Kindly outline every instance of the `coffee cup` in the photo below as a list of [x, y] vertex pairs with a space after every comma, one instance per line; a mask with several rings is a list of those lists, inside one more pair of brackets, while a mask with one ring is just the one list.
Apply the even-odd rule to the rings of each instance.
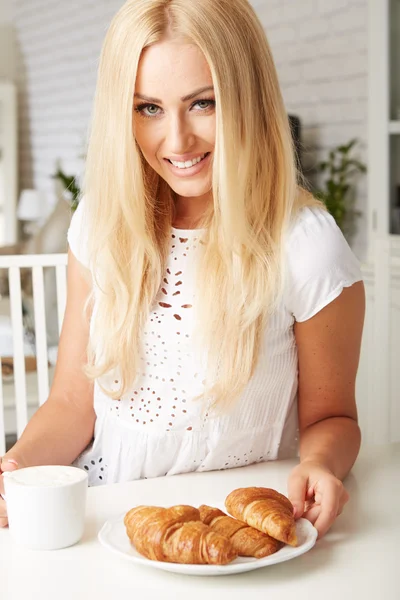
[[16, 544], [35, 550], [54, 550], [68, 547], [73, 545], [81, 539], [84, 528], [86, 497], [88, 481], [87, 473], [79, 468], [69, 466], [45, 465], [18, 469], [14, 471], [3, 473], [5, 493], [10, 534]]

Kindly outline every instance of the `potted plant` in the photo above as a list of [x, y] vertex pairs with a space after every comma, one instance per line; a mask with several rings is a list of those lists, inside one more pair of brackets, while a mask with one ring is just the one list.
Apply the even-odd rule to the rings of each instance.
[[63, 187], [65, 191], [69, 193], [71, 200], [70, 199], [71, 208], [74, 213], [78, 205], [81, 191], [79, 187], [75, 176], [65, 174], [61, 167], [58, 166], [56, 173], [51, 177], [54, 179], [59, 180]]
[[366, 165], [352, 156], [352, 151], [358, 142], [358, 139], [353, 139], [345, 145], [340, 145], [330, 151], [327, 160], [321, 161], [317, 166], [317, 171], [327, 175], [322, 188], [316, 191], [315, 196], [324, 202], [328, 210], [335, 219], [337, 224], [345, 236], [349, 239], [354, 235], [356, 227], [356, 219], [362, 214], [355, 209], [355, 196], [354, 189], [355, 179], [358, 174], [367, 172]]

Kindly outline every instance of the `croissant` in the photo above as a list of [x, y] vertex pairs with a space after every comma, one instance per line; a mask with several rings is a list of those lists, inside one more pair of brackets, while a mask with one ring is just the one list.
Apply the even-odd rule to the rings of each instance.
[[201, 520], [215, 531], [223, 535], [230, 540], [235, 551], [241, 556], [248, 556], [258, 558], [262, 558], [271, 555], [281, 548], [283, 544], [277, 540], [247, 525], [243, 522], [226, 515], [223, 511], [203, 504], [199, 509]]
[[225, 565], [238, 557], [230, 541], [201, 522], [199, 510], [191, 506], [179, 505], [168, 508], [148, 506], [139, 506], [132, 509], [125, 515], [124, 522], [128, 536], [139, 553], [152, 560], [167, 562], [189, 564], [204, 564]]
[[297, 545], [296, 527], [293, 512], [293, 506], [287, 497], [272, 489], [260, 487], [237, 488], [227, 496], [225, 503], [228, 512], [233, 516], [260, 531], [286, 544], [293, 546]]

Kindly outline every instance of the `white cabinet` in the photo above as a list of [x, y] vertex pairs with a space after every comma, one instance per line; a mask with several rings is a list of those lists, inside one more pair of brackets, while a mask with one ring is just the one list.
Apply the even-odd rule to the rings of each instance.
[[368, 205], [369, 239], [367, 264], [363, 267], [367, 299], [367, 311], [357, 388], [358, 405], [364, 442], [377, 444], [400, 441], [400, 215], [400, 0], [369, 0], [369, 93], [368, 158]]
[[367, 306], [356, 392], [360, 426], [365, 444], [384, 444], [390, 442], [400, 442], [400, 276], [400, 249], [390, 239], [385, 244], [379, 239], [374, 252], [376, 258], [370, 263], [363, 266], [363, 274], [365, 286]]
[[400, 428], [400, 250], [399, 255], [392, 258], [390, 301], [391, 322], [389, 347], [390, 363], [390, 391], [391, 405], [390, 438], [399, 442], [400, 438], [399, 430]]
[[368, 179], [369, 193], [369, 218], [371, 239], [393, 235], [400, 241], [400, 0], [369, 0], [369, 129], [368, 133], [369, 159]]

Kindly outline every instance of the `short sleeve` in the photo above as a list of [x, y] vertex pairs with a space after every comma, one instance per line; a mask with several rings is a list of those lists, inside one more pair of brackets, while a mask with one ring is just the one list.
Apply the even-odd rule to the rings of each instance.
[[87, 227], [85, 226], [85, 222], [84, 199], [79, 203], [77, 208], [73, 214], [67, 234], [67, 238], [70, 249], [79, 262], [81, 262], [88, 269], [89, 263], [87, 249]]
[[307, 207], [302, 209], [288, 234], [285, 248], [286, 272], [284, 296], [284, 301], [287, 309], [294, 317], [299, 322], [308, 320], [339, 296], [345, 287], [349, 287], [362, 279], [360, 264], [333, 218], [328, 212], [318, 207]]

